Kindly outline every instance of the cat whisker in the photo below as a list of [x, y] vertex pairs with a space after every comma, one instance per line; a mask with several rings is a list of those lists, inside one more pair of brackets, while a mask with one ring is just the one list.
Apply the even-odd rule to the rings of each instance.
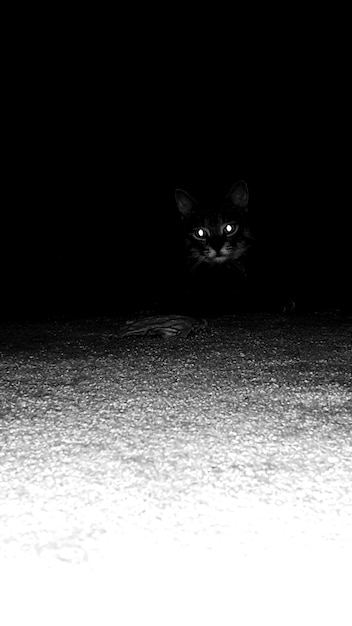
[[204, 260], [200, 258], [198, 258], [193, 262], [192, 263], [193, 259], [190, 259], [188, 263], [189, 272], [192, 276], [198, 270], [199, 266], [203, 264], [204, 262]]

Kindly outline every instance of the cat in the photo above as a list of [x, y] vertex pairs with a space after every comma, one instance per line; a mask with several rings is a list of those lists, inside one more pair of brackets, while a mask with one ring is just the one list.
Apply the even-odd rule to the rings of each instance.
[[247, 182], [240, 180], [232, 186], [223, 203], [218, 206], [200, 203], [185, 191], [178, 188], [175, 192], [176, 203], [180, 220], [184, 254], [183, 297], [178, 296], [182, 304], [182, 314], [199, 315], [245, 312], [260, 312], [293, 313], [296, 308], [295, 289], [283, 254], [279, 252], [280, 247], [277, 240], [280, 236], [274, 228], [270, 238], [267, 230], [260, 235], [249, 210], [249, 194]]
[[232, 312], [246, 307], [252, 299], [251, 292], [251, 255], [254, 244], [254, 237], [251, 227], [248, 207], [249, 193], [246, 181], [240, 180], [232, 186], [223, 203], [218, 207], [208, 206], [200, 203], [184, 190], [178, 189], [175, 192], [176, 203], [180, 218], [184, 251], [185, 271], [185, 301], [190, 314], [218, 312]]

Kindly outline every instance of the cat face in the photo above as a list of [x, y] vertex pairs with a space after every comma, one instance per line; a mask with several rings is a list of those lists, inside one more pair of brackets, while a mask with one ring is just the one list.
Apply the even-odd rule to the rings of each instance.
[[191, 272], [200, 266], [217, 267], [236, 266], [249, 249], [252, 239], [248, 223], [248, 189], [245, 181], [238, 181], [231, 189], [220, 208], [207, 207], [200, 204], [186, 192], [182, 190], [176, 190], [176, 203], [181, 216], [188, 264]]

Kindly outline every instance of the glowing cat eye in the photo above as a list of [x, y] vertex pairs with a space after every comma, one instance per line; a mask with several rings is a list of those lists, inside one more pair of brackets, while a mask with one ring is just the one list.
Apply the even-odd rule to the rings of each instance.
[[200, 239], [205, 239], [207, 236], [207, 232], [204, 228], [200, 227], [196, 229], [195, 228], [194, 234], [195, 238]]
[[238, 225], [230, 224], [226, 224], [224, 228], [224, 233], [227, 235], [232, 235], [236, 233], [238, 229]]

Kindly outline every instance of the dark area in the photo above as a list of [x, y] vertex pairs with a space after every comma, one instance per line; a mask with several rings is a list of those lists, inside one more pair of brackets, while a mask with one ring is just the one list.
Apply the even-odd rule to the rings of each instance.
[[[347, 200], [347, 166], [338, 148], [341, 130], [335, 112], [315, 111], [320, 91], [308, 93], [304, 80], [294, 88], [289, 80], [276, 92], [264, 70], [258, 80], [229, 86], [221, 77], [209, 85], [206, 74], [189, 67], [187, 77], [174, 59], [166, 76], [150, 51], [149, 62], [125, 68], [98, 63], [93, 57], [76, 55], [70, 62], [55, 54], [46, 64], [41, 50], [38, 63], [22, 64], [9, 124], [11, 139], [8, 150], [6, 174], [9, 192], [3, 198], [1, 237], [1, 318], [6, 319], [60, 316], [95, 316], [147, 309], [171, 285], [178, 271], [177, 218], [173, 191], [179, 186], [195, 196], [222, 200], [235, 180], [246, 179], [250, 193], [250, 207], [262, 244], [266, 264], [274, 270], [278, 282], [291, 284], [298, 310], [348, 309], [350, 264]], [[250, 97], [243, 96], [250, 86]]]

